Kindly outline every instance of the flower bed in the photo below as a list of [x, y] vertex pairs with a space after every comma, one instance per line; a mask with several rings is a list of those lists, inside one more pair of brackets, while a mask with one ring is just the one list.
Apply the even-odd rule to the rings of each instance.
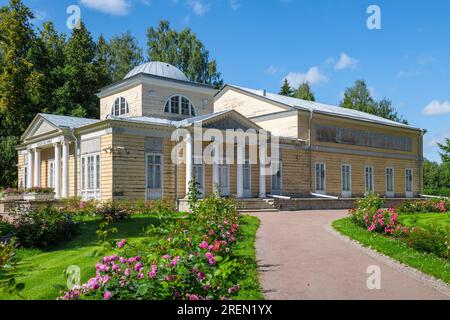
[[407, 214], [416, 213], [442, 213], [450, 211], [450, 200], [445, 198], [430, 199], [425, 201], [405, 202], [397, 208], [397, 212], [402, 213], [409, 213]]
[[2, 198], [6, 201], [18, 201], [23, 200], [23, 196], [24, 190], [22, 189], [10, 188], [8, 188], [2, 191]]
[[191, 207], [193, 212], [188, 215], [179, 215], [173, 212], [160, 217], [160, 225], [147, 230], [148, 233], [159, 237], [149, 237], [141, 243], [130, 246], [124, 239], [117, 244], [117, 254], [105, 257], [96, 266], [96, 275], [86, 283], [62, 295], [61, 299], [67, 300], [78, 299], [131, 300], [162, 300], [171, 299], [190, 300], [231, 299], [240, 291], [240, 284], [236, 281], [245, 271], [244, 262], [233, 257], [233, 250], [240, 237], [240, 216], [233, 202], [213, 196], [199, 203], [192, 199]]
[[[448, 235], [442, 230], [433, 227], [421, 228], [414, 226], [410, 228], [401, 224], [398, 220], [399, 216], [395, 209], [390, 209], [386, 210], [382, 209], [383, 203], [381, 199], [376, 196], [369, 196], [358, 201], [357, 207], [351, 210], [350, 214], [353, 222], [361, 227], [366, 228], [369, 232], [382, 234], [403, 241], [411, 247], [421, 252], [432, 253], [438, 257], [447, 259], [450, 255], [450, 249]], [[407, 203], [400, 206], [404, 210], [406, 208], [410, 209], [416, 205], [429, 210], [424, 212], [448, 212], [447, 207], [448, 203], [443, 200], [437, 201], [434, 199], [424, 203], [418, 203], [411, 206]]]
[[26, 193], [24, 195], [24, 200], [31, 201], [46, 201], [54, 199], [55, 193], [54, 194], [54, 189], [50, 188], [32, 187], [34, 188], [27, 189]]

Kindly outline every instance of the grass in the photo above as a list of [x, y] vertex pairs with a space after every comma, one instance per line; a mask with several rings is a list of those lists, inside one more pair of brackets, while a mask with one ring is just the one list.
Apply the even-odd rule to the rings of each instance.
[[243, 239], [238, 244], [233, 253], [239, 258], [246, 259], [247, 263], [244, 278], [240, 281], [241, 289], [236, 299], [239, 300], [263, 300], [264, 298], [258, 277], [258, 273], [256, 261], [256, 248], [255, 250], [256, 233], [260, 225], [260, 220], [256, 217], [245, 215], [243, 218], [241, 223]]
[[447, 283], [450, 283], [450, 260], [441, 259], [433, 255], [419, 252], [408, 246], [407, 244], [395, 239], [389, 238], [379, 234], [369, 232], [366, 230], [354, 224], [350, 217], [333, 222], [333, 226], [338, 232], [355, 240], [365, 247], [373, 249], [400, 262], [410, 266], [430, 275], [440, 279]]
[[[96, 273], [94, 267], [100, 258], [93, 253], [99, 250], [96, 233], [99, 223], [99, 219], [87, 218], [81, 222], [80, 234], [71, 241], [54, 248], [45, 251], [36, 249], [19, 249], [17, 255], [21, 259], [14, 272], [17, 283], [24, 283], [26, 288], [17, 295], [12, 295], [0, 290], [0, 300], [14, 300], [18, 299], [31, 300], [55, 300], [59, 295], [59, 287], [66, 287], [66, 280], [63, 272], [70, 266], [75, 265], [81, 268], [81, 282], [84, 283]], [[258, 279], [258, 273], [256, 263], [255, 245], [256, 233], [260, 223], [258, 217], [244, 216], [241, 224], [243, 238], [235, 249], [234, 254], [239, 258], [246, 259], [247, 263], [244, 275], [240, 282], [241, 288], [238, 299], [247, 300], [258, 300], [263, 298]], [[149, 216], [135, 216], [131, 220], [111, 225], [118, 228], [119, 232], [113, 235], [114, 239], [125, 239], [132, 243], [143, 239], [143, 229], [147, 226], [155, 223], [156, 219]]]
[[444, 231], [450, 236], [450, 213], [437, 213], [433, 214], [403, 214], [399, 216], [399, 222], [409, 227], [413, 227], [415, 226], [425, 228], [425, 229], [431, 227], [436, 229], [440, 229]]
[[[19, 249], [17, 254], [20, 260], [14, 273], [17, 283], [25, 283], [25, 289], [20, 292], [20, 296], [12, 296], [0, 290], [0, 300], [24, 299], [37, 300], [55, 300], [59, 295], [59, 289], [55, 288], [54, 285], [66, 287], [66, 281], [63, 272], [70, 266], [75, 265], [80, 267], [81, 271], [81, 279], [82, 284], [95, 274], [94, 264], [101, 258], [93, 253], [101, 248], [97, 246], [97, 239], [96, 232], [100, 221], [96, 219], [88, 219], [81, 222], [80, 234], [71, 241], [52, 249], [43, 251], [35, 249]], [[147, 216], [139, 216], [123, 222], [111, 225], [117, 227], [119, 232], [113, 235], [113, 239], [121, 239], [126, 238], [130, 243], [142, 239], [142, 232], [145, 227], [156, 222], [155, 218]]]

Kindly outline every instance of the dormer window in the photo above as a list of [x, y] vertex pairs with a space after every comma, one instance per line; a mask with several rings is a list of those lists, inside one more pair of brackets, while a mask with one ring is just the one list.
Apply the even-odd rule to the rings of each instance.
[[164, 112], [167, 113], [175, 114], [185, 116], [196, 116], [195, 108], [193, 104], [191, 103], [189, 99], [183, 96], [178, 95], [172, 97], [168, 99], [165, 105], [165, 109]]
[[127, 115], [129, 112], [129, 108], [128, 103], [124, 97], [120, 97], [116, 99], [114, 104], [113, 106], [112, 115], [115, 116], [120, 116]]

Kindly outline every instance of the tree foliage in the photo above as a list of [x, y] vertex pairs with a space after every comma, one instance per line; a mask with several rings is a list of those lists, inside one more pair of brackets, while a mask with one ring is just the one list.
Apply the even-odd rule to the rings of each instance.
[[148, 57], [150, 61], [160, 61], [168, 63], [180, 69], [186, 75], [189, 80], [201, 83], [211, 84], [219, 88], [224, 83], [217, 68], [217, 62], [214, 60], [210, 60], [209, 52], [204, 45], [191, 30], [187, 28], [179, 32], [171, 28], [169, 21], [160, 21], [158, 28], [150, 27], [147, 32]]
[[290, 85], [289, 81], [286, 79], [284, 79], [284, 81], [279, 93], [279, 95], [290, 97], [292, 97], [294, 93], [294, 91]]
[[444, 144], [438, 144], [441, 150], [440, 154], [443, 162], [450, 164], [450, 139], [447, 138]]
[[133, 36], [129, 30], [121, 35], [112, 38], [108, 44], [108, 63], [110, 70], [112, 81], [115, 82], [122, 80], [130, 70], [143, 63], [144, 59], [142, 50], [139, 46], [137, 39]]
[[296, 98], [309, 101], [315, 101], [315, 97], [313, 92], [312, 91], [309, 83], [307, 82], [305, 82], [302, 84], [294, 91], [293, 96]]
[[392, 106], [392, 102], [385, 98], [379, 102], [378, 102], [373, 98], [371, 93], [364, 80], [357, 80], [353, 87], [348, 88], [345, 90], [344, 97], [340, 105], [340, 106], [345, 108], [352, 109], [364, 112], [388, 119], [394, 121], [403, 123], [408, 124], [407, 120], [404, 119], [400, 116], [398, 114]]

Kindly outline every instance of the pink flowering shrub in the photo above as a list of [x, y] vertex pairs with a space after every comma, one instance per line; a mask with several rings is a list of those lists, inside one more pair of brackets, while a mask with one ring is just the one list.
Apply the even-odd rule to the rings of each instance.
[[396, 210], [400, 213], [406, 213], [410, 214], [417, 213], [443, 213], [450, 212], [450, 202], [447, 198], [422, 200], [412, 202], [406, 201], [400, 205]]
[[83, 285], [63, 294], [60, 299], [68, 300], [81, 299], [116, 300], [189, 300], [230, 299], [240, 291], [240, 284], [235, 280], [243, 275], [243, 263], [233, 256], [233, 250], [240, 237], [240, 216], [233, 201], [212, 197], [198, 204], [195, 212], [186, 216], [171, 216], [161, 219], [159, 225], [150, 227], [147, 231], [149, 236], [142, 243], [130, 244], [123, 240], [117, 242], [118, 254], [105, 257], [96, 266], [96, 275]]

